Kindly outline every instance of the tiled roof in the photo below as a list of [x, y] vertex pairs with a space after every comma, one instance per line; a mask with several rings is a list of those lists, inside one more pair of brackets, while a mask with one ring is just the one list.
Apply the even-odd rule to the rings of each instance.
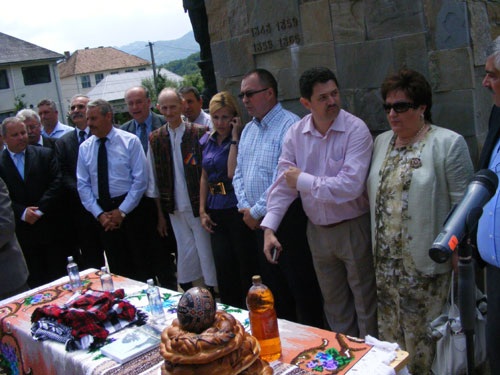
[[96, 48], [80, 49], [75, 52], [64, 62], [58, 64], [59, 73], [61, 78], [76, 75], [88, 73], [99, 72], [108, 70], [151, 65], [149, 61], [146, 60], [111, 47], [100, 47]]
[[0, 64], [8, 64], [41, 60], [57, 60], [63, 58], [64, 56], [55, 52], [36, 45], [11, 36], [0, 32]]
[[[140, 85], [143, 79], [153, 79], [153, 70], [147, 70], [143, 71], [108, 75], [97, 85], [86, 94], [91, 100], [102, 99], [109, 101], [124, 100], [125, 91], [131, 87]], [[163, 68], [158, 72], [169, 80], [179, 82], [184, 79], [180, 76]]]

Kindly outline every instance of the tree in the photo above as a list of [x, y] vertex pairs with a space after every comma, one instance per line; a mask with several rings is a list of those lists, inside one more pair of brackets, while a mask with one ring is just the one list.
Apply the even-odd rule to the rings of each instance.
[[161, 91], [163, 89], [167, 87], [178, 88], [181, 86], [177, 81], [170, 80], [164, 75], [158, 72], [157, 77], [157, 86], [155, 90], [154, 79], [152, 78], [147, 78], [142, 80], [141, 83], [143, 86], [147, 88], [150, 93], [151, 100], [153, 104], [157, 104], [158, 95]]

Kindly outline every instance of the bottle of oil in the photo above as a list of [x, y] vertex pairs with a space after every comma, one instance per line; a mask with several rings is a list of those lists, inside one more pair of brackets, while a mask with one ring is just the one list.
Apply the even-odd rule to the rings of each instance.
[[277, 318], [276, 312], [274, 308], [274, 299], [272, 293], [268, 287], [262, 284], [261, 277], [257, 275], [252, 277], [253, 286], [249, 290], [246, 301], [249, 312], [249, 317], [252, 334], [258, 341], [261, 347], [260, 357], [267, 361], [273, 361], [281, 357], [281, 344], [279, 334]]

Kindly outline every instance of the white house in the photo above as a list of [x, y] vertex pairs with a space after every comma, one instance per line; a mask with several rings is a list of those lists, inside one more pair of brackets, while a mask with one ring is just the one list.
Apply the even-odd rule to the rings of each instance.
[[56, 62], [65, 56], [0, 32], [0, 121], [7, 117], [15, 115], [17, 101], [21, 100], [27, 107], [36, 109], [38, 102], [45, 98], [52, 99], [59, 106], [60, 121], [65, 122], [66, 107], [63, 103], [58, 71]]
[[151, 69], [151, 63], [146, 60], [111, 47], [99, 47], [97, 48], [86, 48], [75, 51], [71, 56], [69, 52], [65, 52], [65, 60], [58, 64], [58, 68], [62, 86], [63, 101], [68, 105], [72, 97], [77, 94], [86, 94], [107, 76], [140, 71], [145, 71]]

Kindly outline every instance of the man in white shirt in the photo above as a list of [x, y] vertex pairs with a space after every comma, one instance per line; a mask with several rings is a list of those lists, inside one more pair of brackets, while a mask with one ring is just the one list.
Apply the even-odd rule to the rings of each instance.
[[212, 130], [212, 124], [210, 116], [205, 112], [202, 109], [203, 100], [199, 92], [195, 87], [191, 86], [182, 87], [179, 91], [183, 98], [184, 99], [183, 110], [182, 114], [187, 117], [189, 121], [193, 123], [207, 126]]
[[42, 135], [47, 137], [54, 138], [60, 138], [64, 134], [69, 131], [73, 130], [73, 127], [60, 123], [58, 119], [58, 111], [55, 102], [49, 99], [44, 99], [37, 104], [40, 119], [43, 125]]

